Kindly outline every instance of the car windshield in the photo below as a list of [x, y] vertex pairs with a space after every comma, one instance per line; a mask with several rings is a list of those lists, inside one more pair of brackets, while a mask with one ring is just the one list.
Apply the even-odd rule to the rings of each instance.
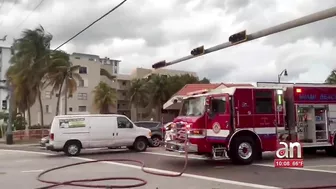
[[199, 116], [203, 114], [205, 110], [205, 97], [195, 97], [197, 98], [193, 98], [185, 99], [183, 102], [182, 109], [180, 112], [180, 116]]

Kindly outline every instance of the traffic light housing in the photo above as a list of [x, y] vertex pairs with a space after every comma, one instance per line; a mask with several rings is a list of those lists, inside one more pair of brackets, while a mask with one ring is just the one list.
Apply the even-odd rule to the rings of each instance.
[[2, 110], [7, 110], [7, 100], [2, 100]]
[[196, 56], [204, 54], [205, 50], [204, 51], [204, 46], [199, 46], [201, 47], [198, 47], [194, 49], [191, 51], [191, 55]]
[[238, 33], [234, 34], [229, 37], [229, 42], [234, 43], [232, 44], [237, 43], [247, 40], [246, 30], [245, 30], [243, 31], [242, 31]]
[[158, 69], [166, 66], [166, 61], [164, 60], [165, 61], [161, 61], [154, 64], [152, 66], [153, 69]]

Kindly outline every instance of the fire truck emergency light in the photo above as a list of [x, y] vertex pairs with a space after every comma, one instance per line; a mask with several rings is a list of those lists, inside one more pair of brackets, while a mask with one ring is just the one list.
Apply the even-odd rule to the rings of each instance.
[[296, 93], [301, 93], [303, 91], [299, 88], [297, 88], [296, 91]]
[[229, 42], [233, 43], [231, 44], [242, 42], [247, 40], [246, 30], [239, 32], [230, 36], [229, 38]]
[[191, 55], [196, 56], [198, 56], [204, 54], [205, 50], [204, 51], [204, 46], [201, 46], [196, 48], [191, 51]]
[[166, 61], [164, 60], [159, 62], [158, 62], [152, 65], [152, 68], [155, 69], [161, 68], [166, 66]]

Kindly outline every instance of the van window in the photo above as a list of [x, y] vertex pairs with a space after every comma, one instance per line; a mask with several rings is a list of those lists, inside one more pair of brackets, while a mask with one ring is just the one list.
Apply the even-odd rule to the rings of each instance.
[[127, 118], [123, 117], [117, 117], [118, 128], [133, 128], [133, 125]]
[[273, 101], [272, 97], [273, 95], [273, 91], [257, 91], [256, 94], [256, 99], [255, 97], [256, 104], [255, 102], [256, 108], [256, 114], [273, 114]]

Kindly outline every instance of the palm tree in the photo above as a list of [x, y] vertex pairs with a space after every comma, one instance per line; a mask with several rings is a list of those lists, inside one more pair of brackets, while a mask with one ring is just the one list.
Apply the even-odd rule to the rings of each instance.
[[169, 100], [170, 96], [169, 81], [167, 76], [156, 75], [156, 73], [154, 76], [153, 74], [147, 84], [149, 95], [151, 100], [150, 104], [151, 103], [153, 107], [156, 107], [157, 111], [157, 120], [160, 121], [161, 119], [161, 112], [163, 103]]
[[332, 70], [330, 74], [325, 81], [325, 83], [332, 84], [336, 84], [336, 69]]
[[[52, 35], [46, 32], [42, 26], [40, 26], [33, 30], [27, 29], [23, 31], [20, 39], [15, 40], [13, 47], [15, 51], [13, 62], [24, 64], [24, 69], [17, 73], [16, 77], [20, 77], [24, 81], [29, 81], [29, 87], [30, 92], [36, 92], [40, 108], [41, 120], [41, 125], [44, 126], [43, 109], [42, 99], [41, 97], [42, 81], [48, 68], [49, 61], [50, 47], [50, 43], [52, 39]], [[22, 61], [16, 61], [20, 59]]]
[[110, 107], [113, 106], [115, 107], [116, 97], [116, 90], [112, 88], [107, 84], [103, 82], [100, 82], [95, 88], [93, 91], [94, 95], [94, 104], [101, 114], [106, 114], [110, 113]]
[[9, 68], [6, 74], [6, 75], [8, 82], [12, 85], [13, 91], [12, 96], [13, 101], [11, 103], [15, 104], [14, 110], [18, 110], [21, 114], [25, 115], [25, 111], [27, 111], [28, 115], [28, 127], [31, 126], [31, 114], [30, 110], [31, 106], [35, 103], [37, 95], [35, 90], [33, 90], [31, 83], [30, 76], [33, 76], [27, 71], [26, 70], [25, 59], [20, 59], [14, 55], [12, 58], [12, 64]]
[[67, 114], [67, 98], [71, 97], [77, 89], [77, 84], [76, 80], [79, 81], [83, 79], [78, 72], [80, 65], [72, 65], [69, 55], [63, 51], [55, 51], [51, 53], [51, 54], [49, 67], [45, 77], [44, 88], [50, 86], [52, 87], [51, 94], [52, 96], [56, 91], [58, 95], [57, 99], [56, 112], [56, 117], [59, 113], [60, 100], [63, 93], [65, 96], [65, 114]]
[[129, 91], [130, 100], [131, 104], [135, 105], [136, 113], [136, 117], [138, 120], [139, 106], [142, 105], [144, 104], [142, 102], [146, 95], [146, 84], [144, 79], [135, 79], [131, 81], [131, 85]]

